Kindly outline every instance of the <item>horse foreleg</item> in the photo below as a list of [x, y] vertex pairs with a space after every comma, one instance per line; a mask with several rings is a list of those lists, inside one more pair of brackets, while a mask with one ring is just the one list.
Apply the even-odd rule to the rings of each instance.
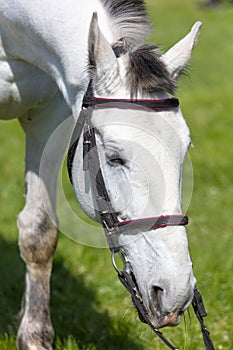
[[41, 196], [44, 190], [37, 174], [27, 170], [26, 179], [26, 185], [27, 189], [26, 200], [26, 204], [23, 210], [18, 216], [19, 244], [21, 255], [26, 264], [26, 280], [25, 293], [21, 313], [22, 317], [17, 339], [17, 345], [20, 350], [38, 350], [51, 349], [51, 344], [54, 336], [50, 318], [49, 307], [50, 278], [53, 254], [56, 246], [57, 238], [57, 229], [55, 224], [51, 219], [43, 206], [43, 200]]
[[49, 306], [50, 284], [50, 278], [53, 254], [56, 246], [57, 238], [57, 228], [44, 210], [38, 195], [39, 185], [39, 180], [35, 174], [28, 172], [26, 178], [28, 189], [26, 200], [27, 204], [18, 217], [19, 240], [19, 244], [21, 255], [26, 264], [26, 280], [25, 293], [21, 313], [22, 317], [17, 338], [17, 345], [20, 350], [39, 350], [50, 349], [54, 334], [50, 318]]
[[50, 142], [51, 136], [63, 118], [70, 113], [69, 109], [61, 99], [54, 100], [46, 110], [38, 112], [31, 113], [30, 118], [25, 118], [21, 122], [26, 134], [26, 202], [24, 208], [18, 217], [19, 241], [20, 252], [22, 257], [26, 264], [26, 282], [24, 298], [22, 303], [21, 320], [17, 336], [17, 345], [20, 350], [51, 350], [54, 333], [50, 318], [49, 302], [50, 298], [50, 277], [51, 273], [53, 256], [56, 246], [58, 234], [55, 209], [57, 177], [69, 135], [69, 127], [59, 132], [57, 136], [53, 136], [52, 142]]

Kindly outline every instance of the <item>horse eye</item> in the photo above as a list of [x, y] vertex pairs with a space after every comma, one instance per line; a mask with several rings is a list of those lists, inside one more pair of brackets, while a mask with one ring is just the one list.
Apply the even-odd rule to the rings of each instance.
[[108, 160], [108, 164], [111, 166], [117, 167], [122, 166], [124, 166], [126, 162], [125, 161], [125, 160], [119, 157], [116, 157], [112, 158]]

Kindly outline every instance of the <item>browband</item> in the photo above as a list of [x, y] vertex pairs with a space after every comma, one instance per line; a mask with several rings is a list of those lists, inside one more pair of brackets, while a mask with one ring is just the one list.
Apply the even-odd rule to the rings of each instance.
[[179, 100], [176, 98], [171, 98], [154, 100], [142, 99], [114, 99], [104, 98], [92, 97], [88, 100], [84, 99], [83, 103], [83, 107], [86, 108], [91, 107], [100, 109], [101, 108], [121, 108], [142, 109], [147, 108], [151, 110], [152, 111], [159, 111], [168, 110], [172, 108], [177, 108], [179, 105]]

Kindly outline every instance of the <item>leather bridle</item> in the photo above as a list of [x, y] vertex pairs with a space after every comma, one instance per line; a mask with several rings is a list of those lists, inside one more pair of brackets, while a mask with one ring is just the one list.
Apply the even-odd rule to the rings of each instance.
[[[89, 87], [84, 97], [81, 111], [73, 132], [67, 159], [67, 164], [70, 181], [73, 183], [72, 174], [72, 167], [75, 154], [82, 132], [83, 134], [83, 171], [89, 172], [91, 187], [97, 210], [97, 213], [101, 221], [112, 256], [112, 262], [120, 281], [129, 292], [141, 320], [149, 325], [162, 341], [172, 350], [177, 350], [163, 335], [159, 330], [154, 327], [149, 318], [134, 276], [129, 264], [118, 241], [119, 235], [129, 233], [146, 232], [169, 226], [188, 225], [188, 216], [180, 214], [170, 215], [124, 221], [119, 221], [117, 213], [113, 209], [111, 202], [105, 183], [100, 164], [96, 143], [95, 129], [92, 124], [92, 116], [94, 109], [110, 108], [133, 109], [152, 111], [160, 112], [178, 108], [179, 104], [179, 100], [175, 98], [170, 98], [157, 100], [119, 99], [95, 98], [90, 83]], [[201, 297], [200, 292], [195, 287], [194, 294], [194, 298], [192, 304], [197, 317], [201, 325], [206, 350], [214, 350], [214, 347], [209, 336], [209, 333], [204, 324], [202, 318], [207, 315]], [[122, 254], [125, 269], [121, 270], [116, 266], [115, 257], [116, 252]]]

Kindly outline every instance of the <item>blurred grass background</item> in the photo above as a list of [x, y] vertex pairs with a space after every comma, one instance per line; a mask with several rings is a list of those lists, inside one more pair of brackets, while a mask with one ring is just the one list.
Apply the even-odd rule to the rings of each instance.
[[[147, 0], [148, 9], [154, 28], [151, 41], [160, 45], [165, 51], [186, 34], [196, 20], [202, 20], [203, 26], [197, 46], [194, 51], [189, 73], [180, 80], [178, 93], [183, 112], [190, 127], [194, 146], [190, 151], [194, 173], [194, 189], [191, 203], [188, 212], [190, 223], [188, 227], [189, 244], [199, 288], [202, 292], [209, 315], [206, 321], [217, 350], [225, 349], [229, 350], [233, 349], [233, 256], [232, 252], [233, 244], [232, 232], [233, 226], [233, 173], [232, 158], [233, 152], [232, 141], [233, 121], [232, 117], [233, 105], [232, 93], [233, 83], [233, 8], [226, 3], [216, 9], [200, 9], [198, 1], [166, 0]], [[57, 335], [54, 346], [56, 350], [119, 350], [161, 350], [166, 348], [145, 325], [139, 322], [128, 295], [119, 283], [110, 262], [109, 252], [105, 249], [95, 249], [76, 244], [61, 234], [54, 261], [54, 271], [52, 279], [52, 293], [51, 304], [52, 318]], [[23, 133], [16, 121], [5, 122], [0, 121], [0, 194], [1, 198], [0, 227], [0, 350], [15, 350], [16, 319], [23, 292], [25, 267], [20, 258], [17, 243], [16, 215], [24, 205], [24, 187], [23, 183], [24, 167], [24, 140]], [[198, 323], [191, 309], [178, 327], [164, 330], [164, 334], [180, 349], [198, 350], [204, 348]]]

